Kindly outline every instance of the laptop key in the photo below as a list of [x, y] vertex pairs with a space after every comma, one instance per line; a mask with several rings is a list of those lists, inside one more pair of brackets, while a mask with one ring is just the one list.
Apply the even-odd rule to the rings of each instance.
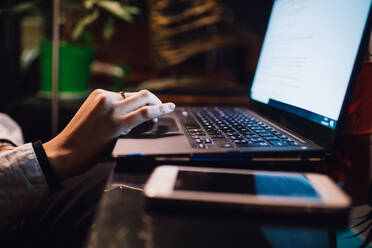
[[214, 143], [218, 146], [216, 147], [225, 148], [230, 148], [234, 146], [230, 143], [230, 142], [225, 139], [213, 139]]
[[188, 128], [187, 130], [190, 132], [202, 132], [202, 129]]
[[294, 141], [289, 141], [291, 142], [287, 142], [289, 146], [299, 146], [299, 144], [298, 143]]
[[235, 140], [234, 143], [237, 144], [248, 144], [248, 141], [246, 140]]
[[213, 140], [218, 139], [222, 139], [226, 140], [225, 137], [225, 135], [224, 137], [221, 133], [221, 135], [210, 135], [210, 136]]
[[263, 132], [258, 134], [262, 137], [266, 137], [264, 138], [268, 137], [272, 137], [272, 134], [267, 132]]
[[190, 132], [190, 134], [192, 137], [195, 136], [205, 136], [207, 135], [203, 132]]
[[196, 146], [200, 149], [205, 149], [208, 147], [203, 144], [198, 144], [198, 146]]
[[275, 146], [280, 147], [288, 146], [288, 143], [284, 141], [270, 141], [271, 144]]

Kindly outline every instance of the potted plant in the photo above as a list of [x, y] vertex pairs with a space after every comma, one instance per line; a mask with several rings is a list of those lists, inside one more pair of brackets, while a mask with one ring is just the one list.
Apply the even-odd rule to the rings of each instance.
[[[124, 21], [128, 23], [133, 23], [133, 16], [139, 14], [139, 8], [129, 5], [128, 1], [122, 0], [62, 0], [61, 7], [61, 21], [60, 62], [59, 90], [61, 98], [74, 98], [84, 96], [88, 91], [88, 84], [90, 76], [90, 67], [94, 57], [95, 51], [93, 34], [98, 32], [91, 32], [89, 28], [96, 22], [103, 22], [101, 33], [105, 40], [110, 40], [115, 31], [115, 21]], [[51, 96], [52, 69], [52, 45], [50, 41], [44, 41], [41, 45], [41, 83], [40, 92], [42, 96]], [[38, 0], [23, 2], [3, 11], [11, 11], [15, 13], [22, 13], [41, 5], [51, 3], [47, 0]]]

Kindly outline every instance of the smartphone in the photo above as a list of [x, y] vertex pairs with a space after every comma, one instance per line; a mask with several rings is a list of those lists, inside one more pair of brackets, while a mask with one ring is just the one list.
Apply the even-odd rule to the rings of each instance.
[[197, 206], [202, 207], [230, 209], [238, 209], [247, 211], [277, 213], [297, 214], [302, 213], [307, 214], [311, 213], [334, 214], [346, 214], [351, 208], [351, 199], [326, 175], [311, 173], [273, 172], [246, 170], [169, 166], [161, 166], [156, 168], [148, 180], [144, 188], [144, 193], [149, 206], [167, 206], [178, 207]]

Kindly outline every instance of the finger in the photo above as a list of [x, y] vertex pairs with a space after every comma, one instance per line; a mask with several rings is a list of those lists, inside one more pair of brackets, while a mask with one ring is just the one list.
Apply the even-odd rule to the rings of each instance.
[[[125, 97], [126, 98], [124, 99], [129, 98], [139, 93], [140, 92], [124, 92]], [[155, 97], [159, 99], [160, 103], [162, 103], [160, 99], [154, 95]], [[157, 121], [156, 119], [155, 121]]]
[[136, 110], [144, 106], [149, 105], [158, 105], [163, 103], [152, 93], [146, 90], [141, 90], [141, 91], [135, 94], [130, 97], [125, 99], [121, 102], [121, 106], [119, 108], [125, 112], [123, 113], [128, 113]]
[[150, 106], [145, 106], [122, 117], [123, 122], [125, 122], [126, 127], [127, 131], [129, 131], [134, 127], [144, 122], [172, 112], [175, 108], [175, 104], [173, 103], [164, 103], [166, 104], [162, 104]]
[[[124, 97], [125, 95], [124, 99], [126, 99], [133, 96], [134, 95], [138, 93], [139, 92], [124, 92]], [[120, 92], [114, 92], [121, 96], [120, 100], [123, 100], [123, 97]]]
[[122, 94], [123, 91], [119, 91], [121, 92], [116, 92], [115, 91], [116, 95], [120, 96], [119, 101], [121, 101], [124, 99], [122, 98], [126, 99], [131, 97], [137, 93], [138, 92], [124, 92], [124, 96]]
[[128, 98], [136, 94], [138, 92], [124, 92], [125, 98]]

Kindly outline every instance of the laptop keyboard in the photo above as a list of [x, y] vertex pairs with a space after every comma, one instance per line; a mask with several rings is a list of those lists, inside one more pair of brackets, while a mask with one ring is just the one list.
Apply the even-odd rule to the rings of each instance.
[[188, 133], [191, 146], [195, 148], [205, 149], [212, 145], [225, 148], [244, 147], [276, 147], [299, 146], [299, 143], [282, 132], [262, 121], [247, 113], [244, 113], [232, 108], [220, 108], [215, 107], [211, 108], [195, 108], [185, 109], [179, 112], [179, 115], [182, 122]]

